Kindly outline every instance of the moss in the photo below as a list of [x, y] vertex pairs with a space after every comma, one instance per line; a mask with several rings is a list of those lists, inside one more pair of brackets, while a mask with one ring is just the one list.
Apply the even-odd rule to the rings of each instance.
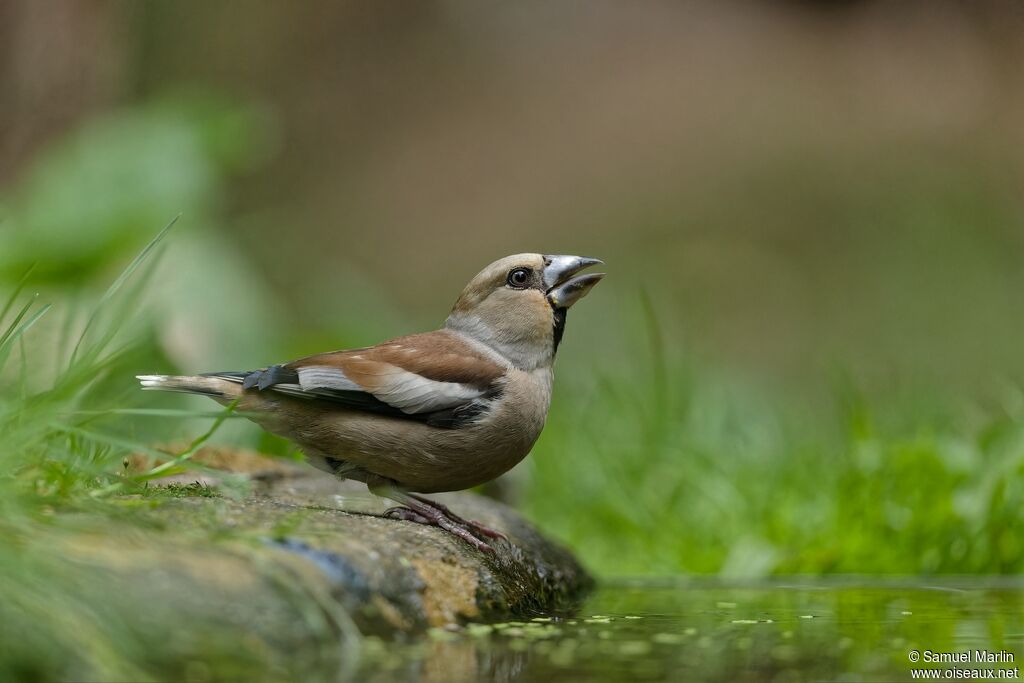
[[192, 497], [215, 498], [221, 495], [216, 488], [204, 483], [196, 481], [196, 482], [186, 484], [174, 483], [156, 486], [148, 486], [144, 488], [142, 494], [145, 497], [156, 498], [188, 498]]

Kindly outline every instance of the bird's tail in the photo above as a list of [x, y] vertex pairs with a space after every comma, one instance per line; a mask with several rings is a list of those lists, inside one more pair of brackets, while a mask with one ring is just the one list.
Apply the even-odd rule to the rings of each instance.
[[227, 377], [212, 375], [182, 376], [160, 375], [141, 375], [136, 376], [144, 390], [156, 390], [189, 393], [205, 395], [220, 400], [232, 400], [239, 397], [242, 393], [241, 380]]

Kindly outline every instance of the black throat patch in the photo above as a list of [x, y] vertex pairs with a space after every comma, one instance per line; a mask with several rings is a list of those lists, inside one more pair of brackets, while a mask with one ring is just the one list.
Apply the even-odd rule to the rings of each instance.
[[563, 337], [567, 313], [567, 308], [562, 307], [553, 309], [553, 353], [557, 352], [560, 343]]

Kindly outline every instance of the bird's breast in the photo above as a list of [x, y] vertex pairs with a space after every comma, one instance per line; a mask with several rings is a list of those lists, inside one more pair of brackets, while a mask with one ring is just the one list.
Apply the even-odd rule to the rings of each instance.
[[550, 369], [527, 372], [510, 371], [499, 396], [488, 411], [471, 426], [449, 432], [451, 438], [440, 434], [432, 447], [432, 459], [439, 465], [434, 482], [418, 482], [419, 487], [432, 487], [430, 492], [465, 489], [491, 481], [511, 469], [528, 455], [543, 429], [551, 399], [552, 377]]
[[422, 422], [341, 411], [327, 411], [317, 420], [293, 423], [293, 430], [288, 436], [303, 445], [370, 472], [393, 480], [409, 490], [425, 493], [460, 490], [486, 483], [511, 469], [527, 455], [542, 431], [551, 399], [552, 375], [550, 368], [529, 371], [511, 370], [501, 382], [501, 391], [488, 408], [469, 424], [454, 429], [434, 427]]

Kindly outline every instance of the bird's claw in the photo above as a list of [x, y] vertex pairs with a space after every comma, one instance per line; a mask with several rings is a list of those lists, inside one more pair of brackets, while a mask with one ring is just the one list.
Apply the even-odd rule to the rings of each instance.
[[428, 503], [424, 502], [424, 506], [419, 510], [404, 506], [395, 506], [384, 511], [383, 516], [390, 519], [395, 519], [439, 527], [466, 541], [482, 552], [495, 553], [495, 549], [488, 543], [477, 536], [477, 534], [486, 538], [508, 540], [505, 535], [476, 522], [464, 520], [439, 504]]
[[505, 534], [497, 530], [488, 527], [474, 520], [464, 520], [467, 525], [476, 532], [488, 538], [499, 539], [508, 542], [509, 540]]
[[487, 553], [494, 554], [497, 552], [490, 544], [474, 535], [473, 528], [442, 516], [438, 522], [438, 526], [461, 538], [472, 545], [479, 550]]

